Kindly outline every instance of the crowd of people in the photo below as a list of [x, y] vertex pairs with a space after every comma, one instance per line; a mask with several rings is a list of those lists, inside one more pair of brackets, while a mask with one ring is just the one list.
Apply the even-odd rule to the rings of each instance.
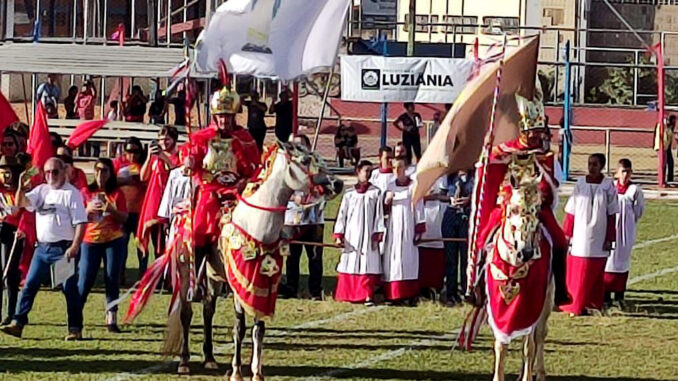
[[[147, 268], [151, 244], [157, 258], [176, 232], [172, 228], [173, 219], [197, 193], [195, 221], [196, 253], [207, 253], [218, 237], [217, 214], [223, 200], [215, 198], [210, 183], [221, 178], [208, 173], [210, 164], [204, 161], [213, 134], [235, 138], [238, 144], [229, 148], [237, 166], [230, 169], [227, 188], [240, 190], [257, 167], [262, 140], [260, 134], [265, 105], [254, 91], [243, 104], [248, 108], [250, 133], [235, 124], [235, 114], [241, 110], [238, 96], [221, 91], [212, 105], [213, 125], [196, 139], [208, 139], [192, 148], [177, 145], [179, 133], [174, 126], [163, 126], [156, 141], [145, 147], [136, 136], [126, 139], [123, 153], [114, 159], [99, 158], [94, 164], [92, 182], [74, 164], [72, 151], [56, 133], [49, 134], [54, 154], [45, 164], [42, 172], [30, 167], [30, 157], [26, 154], [28, 127], [18, 121], [4, 131], [0, 160], [0, 250], [3, 275], [2, 331], [20, 338], [40, 286], [54, 275], [54, 266], [65, 257], [75, 273], [60, 285], [66, 299], [68, 319], [68, 341], [82, 338], [83, 310], [102, 263], [107, 305], [105, 320], [109, 332], [120, 332], [117, 321], [117, 302], [121, 285], [127, 284], [125, 267], [131, 235], [135, 235], [140, 279]], [[410, 103], [395, 123], [403, 133], [403, 140], [393, 147], [382, 146], [376, 166], [347, 150], [355, 167], [356, 184], [344, 192], [333, 229], [334, 242], [341, 247], [335, 300], [374, 305], [381, 293], [388, 304], [415, 305], [420, 296], [435, 297], [444, 291], [447, 306], [459, 305], [466, 292], [467, 240], [472, 209], [475, 170], [464, 170], [438, 179], [424, 199], [412, 207], [415, 163], [422, 156], [418, 137], [422, 122]], [[614, 302], [622, 305], [637, 223], [644, 209], [643, 191], [632, 179], [632, 164], [627, 158], [619, 161], [615, 181], [602, 175], [607, 159], [599, 153], [589, 157], [588, 175], [578, 179], [565, 207], [564, 236], [571, 246], [566, 262], [565, 298], [560, 298], [561, 309], [576, 316]], [[308, 195], [297, 191], [290, 199], [285, 216], [285, 234], [307, 244], [291, 244], [286, 264], [286, 278], [279, 291], [283, 297], [297, 297], [299, 290], [299, 264], [304, 248], [308, 257], [309, 289], [312, 300], [323, 299], [323, 236], [325, 225], [325, 204], [309, 203]], [[69, 92], [69, 104], [84, 106], [80, 117], [92, 116], [87, 108], [97, 91], [87, 82], [77, 94]], [[280, 100], [270, 107], [281, 119], [286, 118], [289, 99], [284, 91]], [[40, 88], [42, 100], [49, 103], [59, 98], [52, 82]], [[282, 119], [279, 139], [289, 139], [292, 131]], [[307, 136], [299, 135], [293, 139], [308, 149], [312, 148]], [[203, 165], [200, 185], [191, 179], [196, 167]], [[141, 106], [145, 98], [137, 87], [131, 97]]]

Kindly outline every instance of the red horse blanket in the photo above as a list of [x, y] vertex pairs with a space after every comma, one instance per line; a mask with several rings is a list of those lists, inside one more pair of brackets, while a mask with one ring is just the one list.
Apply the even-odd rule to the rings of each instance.
[[486, 284], [488, 299], [487, 303], [488, 311], [488, 321], [496, 338], [503, 343], [507, 343], [518, 337], [530, 334], [538, 321], [545, 303], [551, 272], [551, 246], [547, 239], [542, 237], [540, 241], [540, 254], [519, 266], [513, 266], [503, 260], [498, 253], [497, 244], [492, 250], [492, 256], [487, 266]]
[[257, 318], [273, 317], [278, 293], [278, 287], [282, 276], [283, 258], [289, 251], [289, 247], [286, 241], [280, 241], [266, 245], [259, 242], [250, 236], [234, 223], [230, 222], [223, 227], [220, 242], [226, 268], [227, 279], [236, 297], [247, 313]]

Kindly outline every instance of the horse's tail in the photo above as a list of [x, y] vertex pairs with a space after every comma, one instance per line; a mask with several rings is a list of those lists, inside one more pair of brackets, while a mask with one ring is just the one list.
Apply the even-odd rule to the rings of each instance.
[[180, 353], [180, 350], [183, 343], [183, 328], [181, 320], [182, 309], [186, 308], [190, 309], [191, 307], [190, 302], [182, 303], [178, 299], [176, 304], [172, 309], [169, 315], [165, 335], [165, 339], [163, 347], [163, 355], [167, 357], [172, 357]]

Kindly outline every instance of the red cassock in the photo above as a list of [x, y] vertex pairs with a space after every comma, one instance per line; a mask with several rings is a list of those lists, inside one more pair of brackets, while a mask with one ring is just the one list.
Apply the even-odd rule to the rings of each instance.
[[[208, 244], [216, 244], [219, 234], [219, 221], [221, 214], [222, 199], [234, 197], [228, 195], [237, 192], [237, 181], [241, 179], [248, 179], [256, 172], [261, 160], [259, 151], [254, 140], [248, 131], [238, 126], [225, 136], [221, 136], [216, 126], [212, 125], [191, 135], [191, 154], [198, 169], [194, 173], [199, 184], [193, 220], [193, 231], [194, 243], [196, 247], [202, 247]], [[216, 163], [218, 170], [205, 169], [204, 160], [208, 154], [219, 157]], [[233, 175], [236, 180], [224, 180], [224, 175]], [[218, 150], [221, 146], [225, 152], [209, 152]], [[219, 146], [218, 142], [226, 144]]]

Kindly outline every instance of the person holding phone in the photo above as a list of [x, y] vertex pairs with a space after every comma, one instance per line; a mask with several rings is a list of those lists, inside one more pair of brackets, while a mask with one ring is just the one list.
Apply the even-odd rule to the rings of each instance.
[[141, 180], [148, 184], [139, 217], [139, 222], [136, 233], [140, 248], [144, 253], [148, 253], [150, 239], [154, 245], [156, 258], [164, 253], [167, 225], [164, 219], [158, 216], [158, 211], [164, 190], [168, 180], [170, 171], [180, 165], [177, 146], [178, 136], [178, 130], [171, 126], [164, 126], [159, 133], [157, 141], [153, 141], [149, 146], [149, 154], [140, 171]]
[[[106, 294], [106, 303], [119, 299], [120, 279], [127, 246], [123, 238], [123, 224], [128, 215], [124, 195], [118, 187], [113, 164], [111, 160], [106, 158], [99, 158], [94, 165], [94, 181], [81, 190], [85, 202], [88, 220], [81, 248], [81, 257], [79, 269], [78, 290], [84, 307], [88, 296], [97, 277], [98, 271], [103, 260], [105, 270], [104, 279]], [[106, 324], [109, 332], [120, 333], [117, 323], [117, 305], [106, 311]]]

